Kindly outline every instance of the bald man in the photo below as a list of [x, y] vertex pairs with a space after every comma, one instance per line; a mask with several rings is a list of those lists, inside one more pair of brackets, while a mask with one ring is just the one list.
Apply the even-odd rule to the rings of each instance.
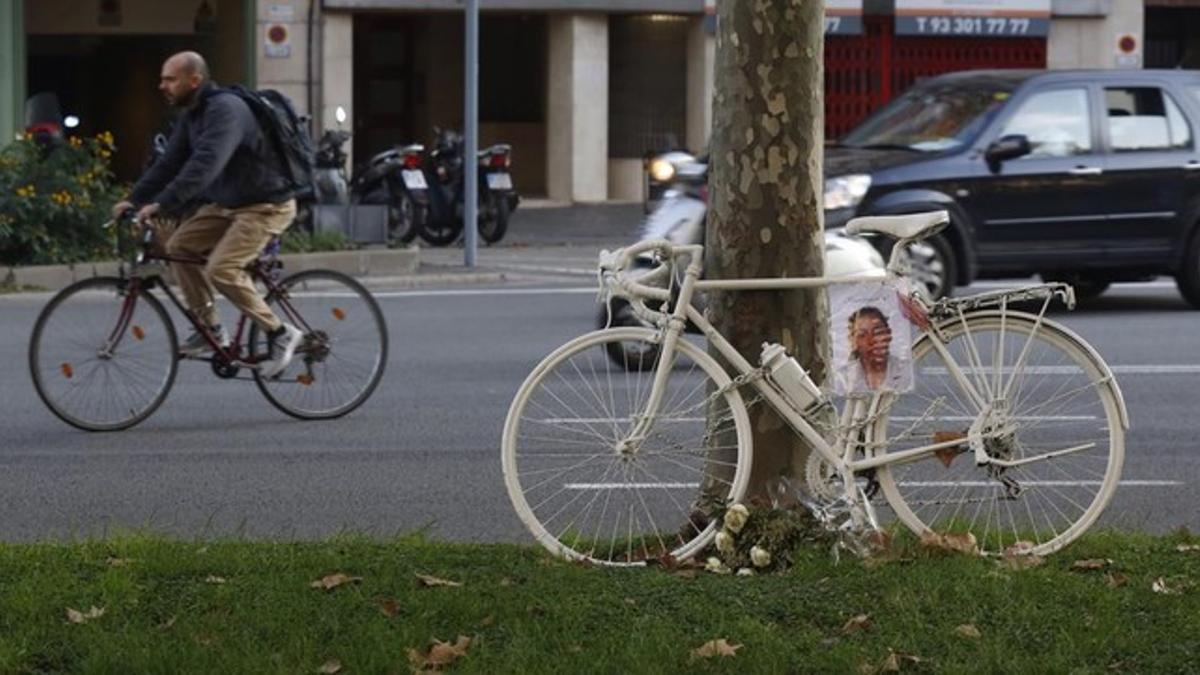
[[[181, 223], [165, 245], [172, 256], [208, 256], [207, 266], [172, 264], [190, 312], [208, 326], [223, 348], [230, 342], [213, 301], [214, 286], [236, 307], [253, 320], [268, 336], [268, 359], [260, 364], [260, 372], [271, 378], [285, 370], [303, 336], [297, 328], [279, 319], [260, 296], [245, 270], [271, 238], [282, 233], [293, 222], [296, 208], [292, 192], [251, 109], [237, 94], [218, 87], [209, 77], [209, 69], [201, 54], [183, 51], [168, 58], [162, 68], [159, 88], [168, 104], [183, 111], [163, 155], [138, 181], [129, 197], [113, 208], [114, 218], [135, 207], [139, 224], [159, 214], [179, 217], [188, 204], [204, 204]], [[180, 347], [180, 354], [194, 357], [212, 349], [210, 343], [196, 331]]]

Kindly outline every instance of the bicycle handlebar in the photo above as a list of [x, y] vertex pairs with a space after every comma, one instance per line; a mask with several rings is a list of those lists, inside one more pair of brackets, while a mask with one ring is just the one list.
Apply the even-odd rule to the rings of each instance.
[[[676, 258], [683, 255], [689, 256], [689, 263], [698, 260], [703, 254], [703, 245], [674, 245], [662, 238], [643, 241], [614, 251], [601, 251], [599, 265], [601, 275], [612, 280], [610, 286], [621, 296], [630, 299], [646, 298], [668, 301], [671, 297], [670, 289], [649, 286], [647, 282], [651, 283], [666, 280], [670, 275]], [[636, 280], [629, 278], [623, 273], [637, 257], [651, 252], [662, 263]]]

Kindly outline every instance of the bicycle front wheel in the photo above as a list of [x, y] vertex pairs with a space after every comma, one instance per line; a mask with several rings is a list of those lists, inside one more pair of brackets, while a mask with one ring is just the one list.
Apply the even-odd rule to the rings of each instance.
[[[915, 390], [895, 397], [888, 415], [877, 422], [875, 440], [890, 454], [917, 447], [965, 440], [909, 462], [880, 467], [878, 480], [897, 517], [915, 532], [973, 533], [983, 553], [998, 554], [1014, 548], [1044, 555], [1071, 543], [1095, 521], [1115, 492], [1123, 463], [1124, 443], [1123, 405], [1117, 385], [1100, 357], [1080, 338], [1058, 324], [1023, 313], [980, 312], [941, 325], [945, 341], [939, 346], [928, 333], [914, 345]], [[976, 452], [980, 450], [990, 459], [1016, 464], [1005, 468], [997, 464], [976, 465]]]
[[[382, 378], [388, 355], [387, 329], [381, 310], [369, 291], [351, 277], [329, 270], [306, 270], [290, 276], [281, 281], [277, 292], [268, 296], [267, 303], [280, 319], [296, 326], [305, 335], [292, 361], [278, 377], [266, 378], [253, 371], [256, 384], [271, 403], [286, 414], [302, 419], [331, 419], [347, 414], [361, 405], [373, 392]], [[266, 358], [267, 348], [264, 332], [252, 324], [249, 334], [249, 353], [259, 359]]]
[[128, 293], [129, 281], [108, 277], [97, 277], [75, 283], [54, 296], [37, 318], [30, 343], [29, 362], [33, 383], [40, 398], [54, 414], [71, 426], [88, 431], [113, 431], [132, 427], [153, 413], [167, 397], [177, 371], [177, 345], [174, 327], [162, 304], [148, 292]]
[[[740, 501], [748, 484], [751, 459], [750, 426], [745, 404], [723, 369], [701, 349], [680, 339], [673, 364], [665, 374], [661, 404], [651, 419], [643, 419], [662, 353], [655, 330], [619, 327], [590, 333], [565, 344], [539, 364], [520, 388], [510, 408], [502, 439], [502, 462], [507, 490], [519, 517], [542, 545], [559, 556], [606, 565], [643, 565], [646, 560], [670, 556], [683, 561], [705, 548], [720, 525], [708, 517], [707, 505]], [[622, 350], [627, 358], [650, 358], [654, 364], [611, 364], [610, 355], [617, 345], [642, 344], [644, 348]]]

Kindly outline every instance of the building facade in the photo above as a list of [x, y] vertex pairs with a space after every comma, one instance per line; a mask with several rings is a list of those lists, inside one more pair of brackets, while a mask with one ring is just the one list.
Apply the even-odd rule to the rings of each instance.
[[[23, 126], [25, 97], [39, 91], [57, 91], [64, 108], [84, 119], [86, 130], [113, 130], [121, 145], [119, 172], [124, 178], [135, 174], [151, 136], [165, 115], [155, 87], [162, 58], [179, 49], [195, 49], [207, 55], [219, 82], [241, 82], [279, 89], [314, 117], [314, 127], [332, 126], [339, 105], [350, 113], [354, 155], [361, 158], [400, 142], [431, 140], [434, 127], [462, 128], [464, 29], [459, 0], [0, 0], [0, 133], [7, 137]], [[674, 147], [703, 150], [711, 123], [714, 53], [712, 0], [481, 0], [480, 85], [480, 142], [510, 142], [514, 147], [514, 175], [521, 192], [574, 203], [641, 198], [643, 160], [646, 153]], [[1022, 36], [914, 34], [914, 6], [952, 5], [961, 0], [827, 0], [830, 31], [826, 41], [827, 136], [835, 137], [919, 77], [959, 69], [985, 67], [1200, 67], [1200, 18], [1200, 0], [998, 0], [988, 5], [1035, 9], [1030, 16], [1045, 16], [1044, 33]]]

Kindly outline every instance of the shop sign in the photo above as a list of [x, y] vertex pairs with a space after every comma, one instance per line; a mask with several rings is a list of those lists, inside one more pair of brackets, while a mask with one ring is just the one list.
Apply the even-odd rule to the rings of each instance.
[[897, 35], [948, 36], [963, 36], [997, 38], [1010, 37], [1045, 37], [1048, 32], [1051, 13], [1051, 0], [895, 0], [895, 26]]
[[863, 0], [826, 0], [824, 22], [826, 35], [858, 35], [863, 33]]

